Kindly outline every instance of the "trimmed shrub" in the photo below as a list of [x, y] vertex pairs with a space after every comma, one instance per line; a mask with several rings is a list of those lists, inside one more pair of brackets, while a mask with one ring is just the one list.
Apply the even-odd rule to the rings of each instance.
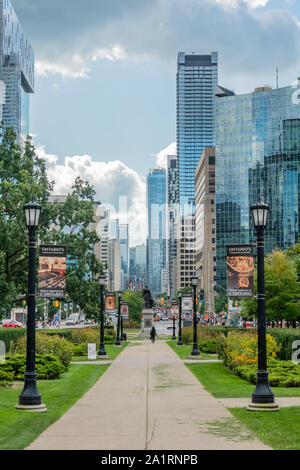
[[278, 355], [279, 359], [287, 361], [291, 360], [293, 352], [292, 345], [294, 341], [300, 340], [300, 329], [282, 328], [284, 329], [278, 328], [268, 328], [267, 332], [274, 337], [276, 341], [281, 347]]
[[[36, 353], [40, 355], [49, 354], [53, 354], [60, 361], [64, 368], [64, 370], [67, 370], [70, 364], [72, 356], [72, 345], [64, 338], [60, 337], [57, 335], [50, 336], [39, 331], [36, 335]], [[12, 344], [11, 349], [12, 353], [22, 354], [26, 354], [26, 337], [20, 337], [16, 342]]]
[[212, 338], [214, 339], [204, 340], [200, 341], [199, 344], [199, 348], [202, 352], [214, 354], [218, 352], [218, 339], [216, 338]]
[[[6, 356], [6, 363], [0, 365], [0, 380], [7, 381], [20, 380], [24, 380], [24, 375], [26, 368], [26, 355], [17, 354], [13, 355], [10, 354]], [[53, 355], [47, 354], [41, 355], [36, 355], [36, 368], [37, 378], [40, 380], [44, 379], [45, 380], [58, 378], [65, 369], [59, 359]]]
[[10, 348], [11, 342], [15, 341], [19, 338], [26, 335], [26, 328], [2, 328], [4, 327], [0, 328], [0, 341], [4, 341], [6, 349], [6, 353], [10, 352]]
[[87, 343], [82, 343], [78, 344], [72, 344], [72, 352], [73, 356], [86, 356], [88, 353], [88, 348]]
[[[270, 385], [274, 387], [278, 386], [285, 387], [300, 387], [300, 365], [296, 365], [291, 361], [283, 361], [272, 358], [268, 360], [269, 381]], [[257, 364], [252, 364], [250, 365], [245, 365], [237, 367], [236, 370], [237, 375], [254, 384], [256, 384], [257, 374]]]

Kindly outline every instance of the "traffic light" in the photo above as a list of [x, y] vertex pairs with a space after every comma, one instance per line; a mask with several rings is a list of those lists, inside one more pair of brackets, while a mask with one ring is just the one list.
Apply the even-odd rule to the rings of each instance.
[[54, 306], [57, 308], [59, 308], [59, 301], [54, 301]]
[[161, 297], [161, 305], [164, 305], [164, 297]]

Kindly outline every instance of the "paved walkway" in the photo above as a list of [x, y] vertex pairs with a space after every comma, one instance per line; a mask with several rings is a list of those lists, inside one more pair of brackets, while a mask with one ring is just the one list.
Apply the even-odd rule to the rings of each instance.
[[71, 408], [55, 423], [39, 436], [28, 448], [32, 450], [143, 450], [147, 449], [164, 450], [201, 450], [205, 449], [216, 450], [248, 450], [269, 449], [240, 424], [220, 402], [207, 392], [180, 359], [165, 342], [160, 341], [153, 344], [148, 341], [142, 341], [128, 346], [117, 358], [94, 386]]
[[[238, 407], [236, 408], [246, 407], [249, 403], [249, 399], [247, 398], [222, 398], [217, 400], [226, 407], [229, 408], [233, 408]], [[277, 397], [276, 394], [276, 387], [273, 387], [272, 391], [274, 392], [275, 397], [275, 401], [279, 406], [281, 408], [283, 407], [300, 406], [300, 397]]]

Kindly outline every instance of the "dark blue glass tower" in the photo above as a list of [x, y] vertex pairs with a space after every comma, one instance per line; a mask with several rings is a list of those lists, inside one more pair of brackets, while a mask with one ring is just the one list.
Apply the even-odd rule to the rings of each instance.
[[276, 247], [285, 248], [298, 242], [300, 229], [299, 225], [300, 185], [300, 84], [279, 89], [259, 88], [253, 93], [241, 95], [216, 98], [216, 186], [217, 240], [217, 281], [220, 287], [226, 280], [225, 248], [227, 244], [255, 243], [256, 240], [251, 221], [250, 206], [260, 198], [271, 206], [265, 236], [265, 249], [267, 254]]
[[147, 199], [148, 221], [147, 254], [147, 282], [150, 289], [153, 294], [160, 294], [162, 291], [162, 271], [166, 266], [166, 180], [166, 170], [161, 168], [150, 170], [147, 176]]

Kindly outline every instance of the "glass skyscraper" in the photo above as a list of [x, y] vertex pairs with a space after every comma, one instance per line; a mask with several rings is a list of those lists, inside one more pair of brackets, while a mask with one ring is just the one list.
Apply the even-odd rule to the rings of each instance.
[[160, 294], [162, 291], [161, 279], [162, 280], [161, 272], [166, 266], [166, 170], [161, 168], [150, 170], [147, 176], [147, 201], [148, 223], [147, 252], [147, 282], [152, 294]]
[[195, 182], [195, 170], [205, 147], [211, 146], [215, 146], [215, 124], [214, 120], [215, 110], [215, 86], [218, 80], [218, 56], [217, 52], [213, 52], [209, 55], [184, 54], [186, 52], [179, 52], [177, 66], [177, 146], [178, 168], [178, 192], [181, 214], [188, 215], [194, 214]]
[[29, 134], [29, 93], [34, 93], [34, 52], [25, 34], [13, 8], [9, 0], [0, 0], [0, 101], [0, 120], [4, 122], [4, 127], [13, 126], [17, 134], [19, 143]]
[[285, 248], [298, 242], [300, 229], [299, 225], [300, 183], [300, 102], [300, 84], [295, 86], [273, 89], [267, 87], [257, 88], [254, 93], [242, 95], [216, 98], [216, 203], [217, 249], [217, 281], [219, 286], [226, 281], [226, 272], [225, 253], [227, 244], [255, 243], [256, 239], [251, 219], [250, 208], [259, 198], [271, 206], [265, 236], [266, 254], [276, 247]]

